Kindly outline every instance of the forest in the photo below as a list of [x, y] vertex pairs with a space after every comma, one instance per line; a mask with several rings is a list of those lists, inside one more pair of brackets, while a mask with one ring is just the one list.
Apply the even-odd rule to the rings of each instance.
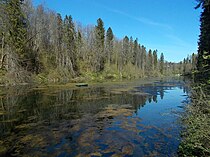
[[[127, 80], [137, 80], [143, 78], [162, 78], [165, 76], [183, 76], [190, 79], [189, 90], [182, 95], [187, 94], [186, 105], [180, 107], [185, 111], [180, 115], [176, 114], [180, 117], [183, 128], [181, 133], [182, 139], [178, 149], [178, 156], [210, 156], [210, 136], [209, 132], [210, 128], [210, 57], [210, 0], [194, 0], [197, 5], [193, 9], [200, 9], [200, 33], [198, 41], [198, 51], [191, 54], [178, 63], [170, 62], [165, 59], [164, 52], [159, 52], [157, 49], [153, 50], [138, 41], [142, 41], [136, 37], [125, 35], [122, 39], [116, 36], [111, 25], [106, 29], [103, 19], [99, 17], [94, 24], [85, 25], [77, 21], [76, 22], [69, 11], [69, 15], [63, 16], [55, 11], [49, 9], [42, 4], [34, 6], [31, 0], [0, 0], [0, 85], [3, 89], [0, 92], [0, 118], [3, 117], [1, 123], [15, 128], [16, 119], [16, 115], [23, 114], [30, 123], [35, 121], [38, 122], [38, 116], [46, 118], [44, 112], [37, 116], [36, 114], [41, 111], [42, 106], [54, 119], [48, 108], [48, 104], [57, 103], [49, 109], [53, 112], [57, 112], [61, 109], [62, 113], [56, 115], [59, 120], [66, 120], [63, 113], [72, 115], [79, 112], [78, 106], [70, 106], [73, 104], [82, 104], [81, 109], [87, 104], [87, 109], [93, 109], [102, 110], [103, 103], [107, 102], [109, 106], [108, 111], [112, 110], [118, 114], [111, 100], [117, 98], [118, 106], [120, 101], [126, 107], [125, 111], [130, 110], [127, 104], [133, 104], [137, 117], [137, 111], [141, 111], [138, 103], [142, 102], [142, 106], [147, 106], [147, 98], [149, 94], [142, 93], [142, 89], [147, 90], [147, 86], [136, 87], [135, 89], [119, 89], [105, 90], [102, 88], [91, 89], [90, 94], [85, 93], [85, 90], [76, 88], [79, 91], [59, 91], [57, 99], [54, 93], [50, 93], [35, 90], [34, 96], [30, 97], [23, 94], [23, 96], [18, 88], [16, 95], [13, 91], [11, 95], [4, 93], [4, 89], [15, 87], [18, 85], [32, 84], [39, 85], [62, 84], [84, 82], [99, 82]], [[149, 103], [157, 103], [157, 100], [162, 103], [163, 95], [170, 94], [169, 90], [180, 89], [179, 97], [182, 89], [180, 83], [177, 89], [170, 81], [165, 83], [171, 86], [163, 89], [165, 85], [162, 79], [159, 84], [149, 85], [149, 90], [154, 92], [156, 97], [148, 97]], [[38, 106], [32, 115], [36, 115], [28, 119], [26, 112], [31, 107], [27, 104], [34, 104], [34, 108]], [[20, 106], [14, 112], [14, 119], [10, 120], [10, 108], [14, 108]], [[24, 141], [30, 142], [33, 136], [28, 139], [23, 139], [21, 134], [21, 139], [24, 144], [23, 149], [28, 144]], [[11, 153], [10, 145], [7, 149], [0, 149], [0, 156], [7, 151]], [[96, 122], [103, 121], [106, 117], [104, 112], [102, 117], [96, 118]], [[118, 150], [130, 153], [126, 147]], [[17, 99], [20, 99], [20, 105], [15, 105]], [[77, 118], [81, 118], [85, 112], [84, 110]], [[91, 100], [94, 100], [94, 106], [89, 105]], [[72, 112], [68, 114], [68, 108], [73, 108]], [[112, 121], [115, 116], [106, 118]], [[21, 109], [23, 103], [27, 109]], [[67, 109], [63, 108], [62, 104], [67, 105]], [[49, 124], [42, 120], [44, 126]], [[17, 129], [25, 129], [23, 125]], [[169, 105], [174, 103], [175, 99], [172, 100]], [[156, 86], [161, 89], [159, 92], [156, 88]], [[84, 99], [78, 102], [83, 95]], [[10, 97], [14, 94], [14, 100]], [[141, 95], [145, 99], [139, 99]], [[8, 113], [5, 105], [9, 108]], [[15, 141], [10, 138], [11, 143]], [[6, 132], [4, 137], [7, 140]], [[0, 139], [0, 146], [3, 142]], [[186, 86], [182, 86], [185, 91]], [[28, 102], [32, 97], [32, 102]], [[147, 143], [143, 146], [147, 148]], [[175, 104], [176, 107], [181, 104]], [[99, 92], [100, 96], [95, 93]]]
[[191, 70], [196, 68], [196, 54], [189, 55], [182, 61], [178, 63], [168, 62], [164, 59], [164, 54], [160, 52], [160, 58], [158, 55], [158, 50], [152, 50], [147, 48], [142, 44], [140, 44], [137, 38], [125, 36], [122, 40], [115, 36], [111, 26], [105, 31], [103, 19], [98, 18], [95, 25], [91, 24], [86, 26], [79, 22], [74, 21], [72, 15], [67, 15], [63, 17], [59, 14], [41, 5], [34, 7], [31, 0], [9, 0], [11, 1], [1, 0], [0, 3], [0, 44], [1, 48], [0, 61], [0, 84], [4, 84], [8, 85], [12, 84], [29, 83], [62, 83], [88, 81], [92, 81], [96, 82], [106, 80], [136, 79], [145, 77], [149, 77], [180, 74], [189, 74]]

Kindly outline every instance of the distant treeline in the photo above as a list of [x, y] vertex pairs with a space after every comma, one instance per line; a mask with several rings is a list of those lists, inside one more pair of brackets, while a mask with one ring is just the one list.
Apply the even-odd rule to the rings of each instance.
[[147, 50], [145, 46], [141, 45], [136, 38], [126, 36], [122, 39], [118, 39], [114, 34], [111, 27], [105, 30], [103, 20], [99, 18], [96, 25], [91, 25], [85, 26], [78, 22], [74, 22], [71, 16], [61, 17], [61, 14], [55, 12], [45, 8], [41, 5], [34, 7], [30, 0], [0, 0], [0, 44], [1, 48], [0, 61], [0, 83], [16, 83], [36, 81], [41, 82], [58, 82], [81, 81], [82, 78], [90, 80], [111, 79], [120, 79], [124, 78], [129, 79], [150, 76], [157, 76], [173, 74], [178, 74], [189, 71], [194, 68], [196, 55], [191, 56], [179, 63], [165, 62], [163, 52], [158, 59], [157, 50]]

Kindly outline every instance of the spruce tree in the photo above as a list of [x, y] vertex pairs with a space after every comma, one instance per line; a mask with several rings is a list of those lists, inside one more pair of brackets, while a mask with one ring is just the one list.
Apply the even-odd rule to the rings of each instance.
[[128, 59], [131, 63], [135, 64], [133, 63], [134, 49], [134, 43], [132, 35], [129, 40], [129, 50]]
[[146, 47], [143, 45], [142, 44], [141, 51], [142, 49], [141, 58], [141, 68], [144, 74], [145, 71], [146, 65]]
[[202, 10], [203, 10], [200, 17], [200, 33], [198, 45], [198, 55], [197, 68], [200, 72], [204, 72], [208, 71], [210, 74], [209, 68], [210, 70], [210, 1], [208, 0], [198, 0], [199, 3], [197, 7], [196, 8], [200, 7], [201, 5]]
[[139, 51], [138, 39], [136, 38], [134, 42], [134, 46], [133, 55], [132, 61], [133, 65], [136, 65], [137, 67], [137, 62], [138, 56], [137, 58]]
[[77, 49], [77, 56], [76, 54], [77, 60], [79, 60], [77, 59], [83, 60], [83, 57], [81, 53], [82, 48], [83, 44], [82, 39], [82, 35], [80, 31], [78, 31], [77, 34], [77, 41], [76, 45]]
[[148, 53], [148, 57], [147, 66], [147, 70], [150, 72], [154, 71], [153, 70], [153, 61], [152, 50], [150, 49]]
[[95, 43], [96, 59], [95, 72], [99, 72], [103, 70], [104, 69], [105, 61], [104, 47], [105, 37], [105, 33], [104, 24], [101, 18], [100, 17], [97, 21], [97, 25], [95, 27]]
[[157, 68], [158, 64], [157, 66], [158, 63], [157, 50], [154, 50], [153, 53], [153, 62], [154, 70], [157, 70], [158, 66]]
[[63, 35], [63, 21], [61, 16], [62, 15], [58, 13], [56, 19], [57, 17], [57, 24], [56, 22], [57, 26], [56, 24], [57, 28], [57, 30], [56, 34], [57, 32], [57, 37], [56, 42], [57, 40], [56, 49], [57, 53], [56, 51], [57, 56], [56, 54], [57, 65], [60, 65], [61, 66], [62, 55], [62, 51]]
[[7, 5], [6, 6], [6, 11], [8, 23], [6, 23], [8, 30], [7, 42], [14, 52], [16, 52], [21, 59], [25, 56], [25, 47], [27, 39], [27, 25], [25, 16], [22, 10], [21, 9], [22, 1], [18, 0], [9, 0], [11, 1], [6, 1]]
[[107, 62], [110, 67], [111, 58], [113, 51], [114, 42], [113, 44], [114, 41], [114, 36], [111, 28], [109, 27], [106, 34], [106, 47], [107, 61]]
[[78, 71], [78, 69], [76, 57], [76, 45], [75, 41], [76, 42], [75, 38], [76, 34], [74, 24], [72, 20], [72, 17], [70, 16], [66, 16], [64, 20], [64, 39], [66, 47], [67, 57], [68, 58], [63, 58], [66, 60], [65, 63], [69, 69], [73, 76], [75, 76], [77, 71]]
[[164, 57], [163, 53], [161, 53], [160, 60], [160, 73], [163, 74], [164, 70]]
[[129, 40], [128, 36], [125, 36], [123, 39], [123, 50], [122, 55], [123, 65], [127, 64], [127, 63], [129, 59]]

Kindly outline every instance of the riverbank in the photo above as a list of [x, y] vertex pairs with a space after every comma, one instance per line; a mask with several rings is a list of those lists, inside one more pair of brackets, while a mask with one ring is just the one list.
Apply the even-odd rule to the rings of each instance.
[[132, 72], [132, 74], [124, 74], [123, 72], [121, 76], [120, 73], [111, 73], [107, 72], [97, 73], [88, 73], [81, 74], [76, 77], [72, 77], [69, 75], [59, 75], [56, 73], [51, 72], [51, 73], [30, 74], [26, 75], [11, 76], [7, 73], [0, 73], [0, 86], [8, 86], [25, 85], [46, 86], [75, 86], [75, 84], [80, 83], [96, 84], [113, 82], [115, 83], [132, 81], [139, 80], [145, 80], [153, 78], [163, 78], [166, 76], [164, 75], [160, 75], [157, 73], [153, 73], [149, 75], [143, 75], [137, 72], [136, 73]]
[[185, 127], [185, 129], [182, 134], [183, 138], [181, 143], [179, 147], [179, 156], [184, 156], [182, 157], [189, 156], [199, 156], [205, 157], [210, 156], [210, 104], [209, 86], [205, 85], [202, 86], [204, 87], [200, 86], [193, 88], [191, 96], [191, 102], [190, 104], [186, 106], [186, 113], [182, 116], [182, 120], [183, 124]]
[[116, 66], [113, 65], [109, 67], [106, 67], [103, 71], [99, 72], [95, 72], [85, 71], [83, 70], [79, 72], [73, 76], [67, 71], [64, 69], [49, 69], [37, 74], [35, 73], [28, 72], [23, 70], [12, 72], [11, 72], [4, 70], [0, 70], [0, 85], [9, 85], [30, 84], [38, 84], [42, 85], [57, 84], [61, 85], [71, 83], [91, 82], [92, 83], [113, 82], [117, 82], [127, 80], [137, 80], [146, 78], [161, 77], [172, 75], [174, 75], [174, 74], [167, 71], [163, 74], [162, 74], [157, 70], [152, 71], [148, 72], [144, 71], [141, 71], [131, 66], [132, 67], [125, 67], [125, 69], [120, 72], [119, 71], [116, 67]]

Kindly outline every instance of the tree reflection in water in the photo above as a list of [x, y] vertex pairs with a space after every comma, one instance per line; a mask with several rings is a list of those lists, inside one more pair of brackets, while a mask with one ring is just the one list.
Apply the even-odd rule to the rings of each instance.
[[[85, 88], [73, 90], [68, 89], [62, 90], [53, 90], [49, 89], [41, 90], [32, 90], [31, 87], [24, 87], [4, 89], [5, 93], [0, 97], [0, 145], [1, 143], [0, 155], [3, 154], [18, 156], [22, 155], [45, 156], [49, 155], [54, 156], [109, 156], [113, 155], [124, 156], [139, 156], [143, 155], [152, 156], [160, 156], [166, 154], [176, 154], [176, 146], [172, 146], [176, 137], [164, 131], [164, 129], [151, 125], [143, 125], [142, 121], [146, 121], [146, 119], [140, 119], [139, 112], [142, 108], [149, 103], [154, 103], [158, 105], [167, 94], [164, 93], [172, 90], [183, 89], [184, 92], [189, 90], [180, 82], [157, 82], [138, 86], [130, 89], [122, 88], [107, 87]], [[175, 127], [174, 132], [178, 132], [177, 127]]]

